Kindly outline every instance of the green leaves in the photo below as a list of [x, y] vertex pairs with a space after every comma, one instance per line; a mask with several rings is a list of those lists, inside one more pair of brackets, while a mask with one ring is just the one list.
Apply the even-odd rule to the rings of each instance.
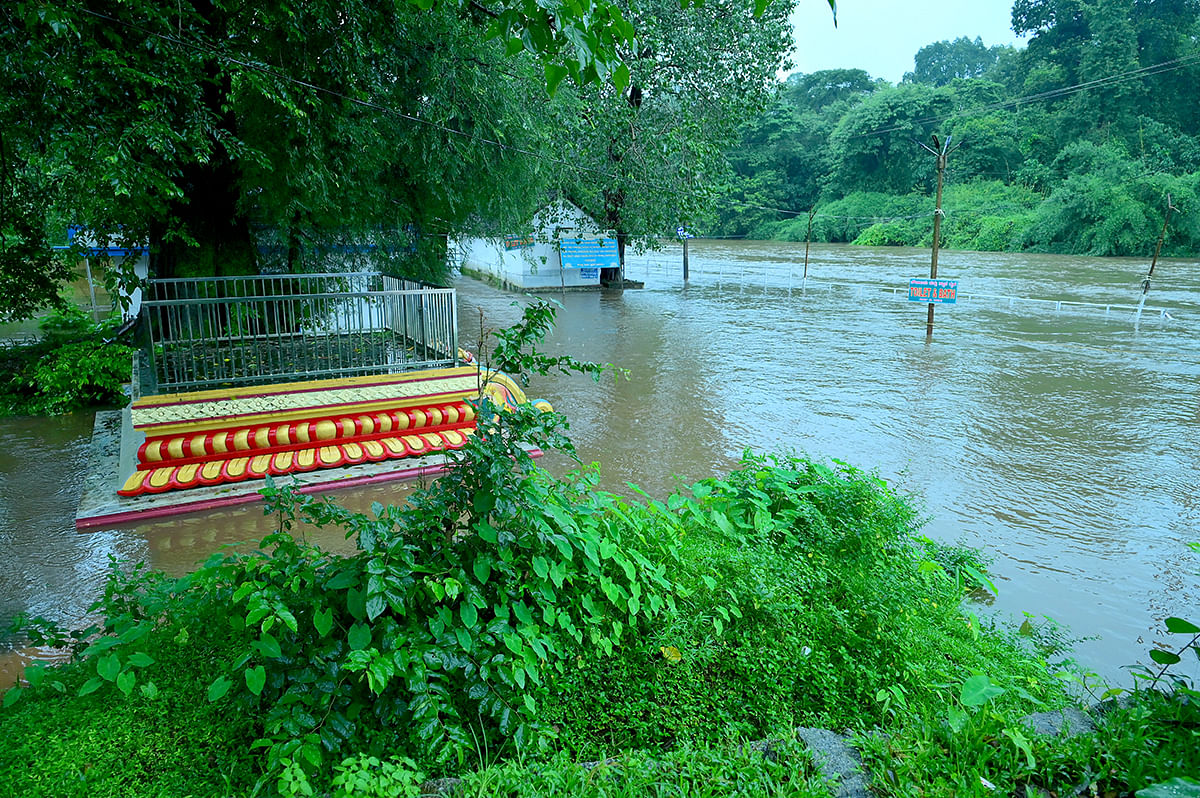
[[1176, 777], [1154, 784], [1139, 790], [1135, 794], [1137, 798], [1200, 798], [1200, 781], [1185, 777]]
[[276, 659], [282, 657], [282, 652], [280, 644], [276, 638], [269, 633], [263, 632], [256, 646], [263, 656]]
[[328, 635], [332, 629], [333, 623], [333, 613], [329, 607], [324, 609], [313, 612], [313, 620], [314, 628], [320, 637], [324, 637]]
[[1159, 649], [1150, 649], [1149, 654], [1150, 658], [1155, 662], [1162, 665], [1173, 665], [1179, 663], [1181, 660], [1180, 656], [1172, 652]]
[[1166, 630], [1173, 634], [1200, 634], [1200, 627], [1190, 621], [1176, 617], [1168, 617], [1165, 621]]
[[247, 669], [244, 673], [245, 682], [248, 690], [255, 696], [260, 696], [264, 688], [266, 680], [266, 668], [260, 665]]
[[371, 644], [372, 636], [371, 628], [368, 625], [361, 623], [356, 623], [350, 628], [347, 638], [351, 650], [356, 651], [364, 649]]
[[96, 665], [98, 675], [103, 679], [110, 682], [115, 681], [121, 670], [121, 664], [119, 656], [115, 653], [106, 655], [98, 660]]
[[966, 680], [960, 690], [959, 700], [964, 706], [973, 707], [980, 707], [997, 697], [1006, 693], [1005, 689], [993, 683], [987, 675], [974, 675]]
[[569, 70], [565, 67], [556, 64], [546, 63], [544, 67], [546, 86], [548, 94], [553, 97], [562, 81], [569, 75]]
[[207, 700], [210, 702], [216, 702], [225, 696], [229, 691], [233, 683], [225, 675], [221, 675], [214, 680], [210, 685], [207, 691]]

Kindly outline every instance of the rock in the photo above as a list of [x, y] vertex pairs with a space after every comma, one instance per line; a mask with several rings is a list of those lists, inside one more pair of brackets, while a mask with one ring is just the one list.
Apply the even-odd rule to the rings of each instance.
[[836, 798], [872, 798], [862, 771], [862, 763], [857, 751], [849, 745], [847, 738], [825, 729], [798, 727], [795, 732], [813, 754], [815, 763], [821, 768], [825, 776], [837, 779]]
[[1031, 728], [1035, 733], [1050, 736], [1057, 736], [1065, 732], [1068, 738], [1095, 731], [1095, 723], [1089, 715], [1077, 707], [1068, 707], [1064, 709], [1031, 714], [1022, 718], [1022, 722]]
[[453, 777], [428, 780], [421, 784], [419, 794], [420, 798], [441, 798], [452, 795], [462, 783], [462, 779]]

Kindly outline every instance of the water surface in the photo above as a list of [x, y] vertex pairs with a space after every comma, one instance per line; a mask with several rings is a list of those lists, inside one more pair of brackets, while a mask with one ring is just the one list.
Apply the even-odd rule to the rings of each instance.
[[[960, 294], [990, 295], [938, 309], [933, 341], [925, 339], [925, 306], [903, 300], [908, 278], [928, 276], [928, 250], [813, 247], [807, 281], [803, 279], [804, 244], [693, 241], [690, 284], [682, 285], [679, 248], [630, 257], [629, 276], [647, 283], [641, 292], [548, 294], [562, 304], [560, 323], [547, 348], [629, 368], [628, 381], [546, 378], [530, 389], [568, 414], [582, 459], [602, 462], [604, 487], [626, 493], [631, 481], [653, 494], [735, 467], [743, 450], [801, 452], [873, 468], [924, 504], [930, 537], [981, 547], [995, 557], [998, 617], [1019, 624], [1023, 612], [1056, 618], [1079, 636], [1099, 636], [1078, 644], [1079, 658], [1110, 679], [1128, 683], [1121, 666], [1142, 657], [1166, 615], [1200, 618], [1200, 561], [1186, 546], [1200, 531], [1200, 261], [1161, 261], [1139, 330], [1123, 306], [1137, 304], [1145, 261], [1017, 254], [942, 252], [939, 276], [959, 280]], [[61, 418], [7, 420], [0, 436], [0, 623], [19, 611], [77, 623], [102, 587], [110, 556], [139, 559], [178, 574], [223, 544], [261, 537], [271, 524], [253, 507], [80, 535], [71, 526], [83, 474], [91, 416]], [[518, 297], [466, 279], [458, 281], [462, 344], [477, 349], [480, 325], [502, 328], [519, 316]], [[339, 494], [357, 508], [404, 498], [402, 488], [382, 486]], [[1097, 304], [1085, 308], [1019, 301], [1029, 297]], [[313, 534], [322, 546], [352, 546], [337, 533]], [[570, 466], [561, 458], [547, 458], [553, 470]]]

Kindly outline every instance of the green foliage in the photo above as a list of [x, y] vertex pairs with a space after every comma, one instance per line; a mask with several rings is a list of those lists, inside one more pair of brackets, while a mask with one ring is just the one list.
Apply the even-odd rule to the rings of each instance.
[[[557, 682], [557, 696], [544, 710], [564, 730], [562, 740], [578, 756], [589, 758], [624, 748], [650, 748], [683, 744], [710, 745], [729, 736], [763, 737], [800, 722], [838, 728], [868, 726], [893, 716], [892, 705], [942, 703], [936, 684], [964, 678], [973, 671], [1010, 674], [1026, 693], [1047, 701], [1064, 700], [1038, 666], [1002, 635], [982, 633], [977, 622], [958, 609], [965, 586], [925, 557], [914, 536], [914, 510], [876, 478], [839, 463], [833, 468], [803, 460], [750, 458], [725, 480], [707, 480], [692, 486], [693, 497], [675, 494], [665, 504], [683, 524], [682, 570], [675, 579], [690, 595], [638, 645], [613, 658], [585, 656]], [[880, 690], [892, 698], [881, 704]]]
[[0, 365], [6, 376], [0, 379], [0, 413], [15, 415], [59, 414], [98, 404], [111, 404], [122, 399], [122, 385], [129, 381], [134, 351], [131, 347], [108, 340], [120, 319], [112, 318], [96, 324], [82, 308], [70, 305], [44, 319], [41, 324], [42, 337], [36, 344], [0, 351]]
[[[1177, 783], [1200, 768], [1200, 750], [1195, 741], [1200, 709], [1194, 701], [1153, 691], [1138, 691], [1119, 704], [1109, 701], [1103, 713], [1093, 713], [1095, 732], [1066, 737], [1035, 734], [1021, 719], [1025, 710], [1008, 703], [987, 677], [974, 677], [969, 697], [981, 699], [975, 707], [946, 696], [949, 711], [920, 713], [887, 737], [867, 735], [860, 737], [865, 762], [875, 776], [872, 787], [883, 796], [974, 795], [1025, 795], [1043, 791], [1063, 795], [1078, 791], [1098, 795], [1127, 795], [1161, 782]], [[986, 699], [977, 689], [985, 686], [994, 693]], [[966, 695], [970, 680], [960, 688]]]
[[[741, 141], [729, 154], [736, 171], [722, 186], [726, 206], [714, 228], [722, 234], [804, 240], [807, 211], [816, 205], [822, 210], [862, 194], [933, 197], [934, 159], [917, 145], [936, 133], [961, 145], [950, 157], [946, 185], [964, 187], [992, 180], [1014, 190], [1012, 200], [977, 205], [946, 196], [947, 221], [963, 219], [962, 229], [946, 229], [945, 247], [980, 250], [1030, 250], [1097, 255], [1148, 255], [1153, 249], [1167, 194], [1187, 198], [1173, 222], [1163, 253], [1185, 256], [1197, 250], [1199, 217], [1193, 209], [1200, 150], [1194, 133], [1200, 126], [1200, 106], [1190, 100], [1190, 91], [1200, 78], [1200, 64], [1190, 60], [1200, 16], [1198, 2], [1138, 2], [1134, 13], [1124, 0], [1104, 0], [1083, 4], [1070, 0], [1019, 0], [1013, 7], [1014, 29], [1032, 36], [1027, 48], [988, 47], [964, 37], [930, 44], [915, 55], [916, 70], [895, 87], [856, 70], [840, 70], [789, 77], [777, 102], [743, 125]], [[928, 218], [917, 224], [894, 217], [912, 214], [880, 209], [852, 215], [889, 218], [825, 223], [815, 240], [878, 245], [931, 245]], [[1018, 197], [1025, 186], [1038, 194]]]
[[335, 767], [332, 782], [333, 798], [417, 798], [421, 793], [420, 786], [423, 780], [423, 774], [415, 769], [415, 764], [407, 758], [393, 758], [386, 760], [360, 754], [346, 759], [339, 765]]
[[713, 213], [717, 187], [729, 171], [724, 151], [736, 141], [740, 124], [771, 100], [776, 76], [793, 44], [788, 17], [795, 1], [754, 2], [754, 14], [746, 0], [716, 0], [680, 3], [675, 0], [655, 0], [629, 5], [626, 16], [639, 32], [638, 45], [622, 51], [628, 87], [593, 85], [560, 92], [557, 142], [568, 168], [559, 170], [558, 184], [573, 201], [617, 235], [622, 259], [626, 242], [643, 246], [680, 224], [692, 227], [707, 223]]
[[469, 775], [456, 794], [465, 796], [519, 798], [664, 798], [681, 795], [698, 798], [729, 796], [784, 798], [821, 798], [829, 794], [824, 781], [818, 777], [802, 745], [791, 738], [771, 742], [768, 754], [744, 746], [735, 749], [686, 747], [660, 755], [637, 752], [585, 766], [560, 754], [537, 768], [523, 767], [514, 763], [497, 766]]
[[978, 35], [974, 40], [961, 36], [952, 41], [944, 40], [922, 47], [914, 57], [915, 71], [905, 74], [905, 81], [930, 84], [936, 86], [945, 85], [956, 79], [982, 77], [995, 66], [1005, 52], [1013, 49], [1002, 46], [986, 47]]
[[[207, 648], [168, 641], [155, 642], [155, 675], [129, 694], [103, 692], [76, 697], [96, 668], [77, 665], [26, 669], [29, 686], [8, 691], [1, 720], [8, 741], [0, 758], [0, 783], [7, 794], [39, 798], [123, 798], [127, 796], [169, 796], [247, 794], [248, 790], [231, 791], [228, 784], [252, 785], [256, 775], [255, 755], [246, 748], [253, 735], [252, 718], [225, 713], [224, 708], [195, 698], [204, 691], [202, 666]], [[19, 700], [7, 698], [20, 691]]]

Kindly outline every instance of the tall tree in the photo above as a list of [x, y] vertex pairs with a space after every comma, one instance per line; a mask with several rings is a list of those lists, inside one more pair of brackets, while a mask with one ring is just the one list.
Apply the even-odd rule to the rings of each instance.
[[[548, 5], [540, 0], [365, 0], [246, 3], [233, 0], [128, 1], [70, 0], [52, 6], [39, 0], [17, 0], [0, 8], [0, 233], [0, 285], [10, 278], [31, 289], [30, 302], [13, 312], [25, 314], [51, 301], [64, 269], [45, 258], [45, 242], [66, 222], [86, 224], [94, 237], [150, 242], [154, 268], [160, 275], [239, 272], [256, 267], [264, 246], [292, 269], [339, 242], [374, 243], [376, 258], [402, 258], [408, 270], [435, 272], [438, 252], [422, 253], [422, 243], [472, 220], [519, 218], [545, 193], [543, 103], [530, 94], [571, 79], [637, 111], [649, 89], [654, 107], [689, 104], [695, 84], [676, 61], [698, 57], [679, 48], [689, 41], [716, 45], [703, 74], [725, 66], [731, 78], [718, 92], [743, 79], [761, 88], [761, 76], [746, 74], [726, 43], [702, 38], [695, 22], [735, 16], [739, 43], [770, 0], [716, 3], [711, 10], [594, 0]], [[642, 146], [620, 144], [609, 130], [602, 148], [616, 154]], [[678, 30], [640, 30], [666, 18], [681, 23]], [[691, 147], [679, 127], [673, 153]], [[625, 187], [614, 184], [607, 192], [618, 206]], [[769, 12], [766, 27], [777, 34], [779, 13]]]
[[565, 148], [585, 171], [564, 179], [568, 192], [607, 227], [616, 231], [622, 263], [626, 244], [633, 239], [657, 237], [681, 224], [692, 225], [706, 218], [727, 165], [725, 150], [735, 141], [739, 124], [773, 97], [776, 74], [791, 46], [790, 0], [777, 0], [756, 16], [756, 8], [743, 0], [714, 0], [681, 8], [676, 0], [648, 0], [629, 7], [624, 14], [640, 31], [636, 49], [618, 50], [629, 77], [615, 85], [594, 85], [575, 92], [579, 111], [565, 131]]
[[839, 122], [831, 137], [831, 170], [827, 187], [834, 198], [856, 191], [883, 191], [904, 195], [917, 188], [928, 189], [935, 175], [931, 160], [922, 156], [914, 142], [927, 140], [954, 108], [953, 92], [920, 84], [906, 84], [896, 87], [877, 91], [849, 111]]
[[[340, 238], [379, 244], [378, 253], [411, 251], [416, 234], [445, 230], [480, 207], [495, 211], [499, 186], [511, 183], [524, 157], [480, 141], [500, 137], [508, 107], [535, 107], [524, 94], [534, 82], [509, 75], [530, 65], [506, 59], [500, 43], [482, 43], [478, 28], [447, 5], [424, 11], [407, 2], [331, 2], [254, 5], [217, 0], [165, 4], [147, 1], [132, 3], [73, 3], [56, 10], [25, 2], [3, 11], [4, 77], [13, 90], [0, 103], [8, 161], [45, 177], [40, 187], [63, 220], [85, 224], [99, 234], [149, 241], [158, 275], [241, 273], [253, 269], [259, 255], [253, 227], [278, 230], [293, 267], [298, 254]], [[518, 130], [503, 133], [511, 145], [522, 146]]]
[[986, 47], [978, 35], [974, 40], [964, 37], [936, 42], [921, 48], [914, 57], [914, 71], [906, 74], [904, 78], [906, 82], [926, 83], [937, 86], [945, 85], [956, 79], [975, 78], [982, 77], [995, 66], [1007, 48], [1000, 46]]

